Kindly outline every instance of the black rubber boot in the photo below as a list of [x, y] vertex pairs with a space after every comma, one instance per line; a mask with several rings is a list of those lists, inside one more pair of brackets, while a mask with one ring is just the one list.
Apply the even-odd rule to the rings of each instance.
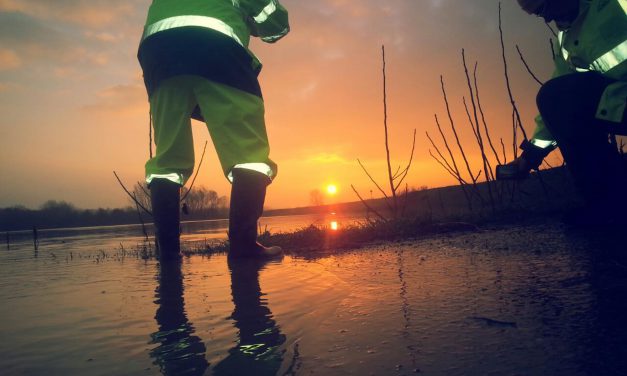
[[281, 247], [265, 247], [257, 242], [257, 230], [258, 220], [262, 215], [266, 192], [266, 189], [270, 182], [269, 178], [261, 173], [245, 169], [237, 169], [232, 170], [233, 178], [230, 205], [229, 228], [229, 237], [230, 247], [229, 258], [280, 258], [283, 254]]
[[155, 229], [157, 249], [157, 255], [160, 261], [177, 260], [181, 258], [180, 249], [180, 185], [165, 179], [154, 179], [150, 184], [152, 210]]

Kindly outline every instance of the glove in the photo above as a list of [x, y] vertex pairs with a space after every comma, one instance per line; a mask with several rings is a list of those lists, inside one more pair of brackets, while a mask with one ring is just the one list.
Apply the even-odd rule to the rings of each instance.
[[508, 163], [504, 165], [496, 165], [496, 180], [521, 180], [526, 178], [529, 176], [531, 169], [530, 165], [525, 158], [521, 154], [521, 156]]
[[497, 180], [521, 180], [527, 178], [529, 175], [531, 170], [537, 170], [546, 156], [555, 148], [553, 147], [541, 148], [525, 140], [520, 147], [523, 151], [520, 156], [511, 162], [504, 165], [498, 165], [496, 168], [496, 176]]

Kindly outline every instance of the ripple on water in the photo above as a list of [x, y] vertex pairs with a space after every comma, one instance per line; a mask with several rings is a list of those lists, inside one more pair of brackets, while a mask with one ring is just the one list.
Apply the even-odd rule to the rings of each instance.
[[[591, 374], [603, 361], [610, 365], [620, 364], [620, 345], [624, 331], [600, 302], [621, 295], [617, 284], [606, 290], [595, 285], [599, 277], [586, 250], [570, 242], [558, 231], [547, 229], [533, 236], [546, 233], [552, 248], [539, 251], [524, 243], [492, 246], [495, 241], [519, 240], [511, 232], [453, 237], [442, 240], [370, 247], [312, 261], [287, 257], [279, 264], [268, 264], [260, 270], [228, 267], [225, 256], [185, 258], [180, 274], [170, 272], [164, 283], [155, 262], [107, 257], [97, 262], [85, 255], [55, 263], [47, 253], [10, 260], [3, 255], [0, 261], [0, 336], [12, 340], [0, 342], [2, 374], [72, 374], [89, 375], [179, 373], [199, 374], [257, 370], [257, 374], [285, 373], [334, 375], [411, 374], [417, 371], [431, 375], [498, 374], [540, 374], [563, 375]], [[231, 274], [238, 276], [234, 285]], [[609, 317], [611, 326], [603, 324]]]

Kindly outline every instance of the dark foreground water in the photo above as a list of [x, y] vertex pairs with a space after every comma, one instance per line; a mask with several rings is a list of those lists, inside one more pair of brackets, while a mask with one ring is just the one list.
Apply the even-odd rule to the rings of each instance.
[[0, 374], [5, 375], [313, 375], [624, 375], [627, 364], [627, 271], [619, 238], [570, 232], [556, 224], [541, 224], [448, 236], [421, 241], [376, 245], [327, 257], [285, 258], [280, 262], [267, 264], [245, 263], [228, 264], [225, 256], [188, 257], [180, 267], [161, 268], [154, 260], [144, 260], [120, 249], [99, 249], [100, 241], [91, 248], [67, 241], [47, 244], [37, 252], [27, 248], [0, 251]]

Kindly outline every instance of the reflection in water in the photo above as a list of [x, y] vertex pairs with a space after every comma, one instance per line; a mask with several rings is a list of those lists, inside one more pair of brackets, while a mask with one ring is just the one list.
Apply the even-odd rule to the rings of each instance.
[[213, 369], [215, 375], [275, 375], [281, 366], [284, 351], [279, 350], [280, 346], [285, 343], [286, 337], [280, 331], [274, 320], [261, 291], [259, 280], [259, 271], [263, 269], [264, 264], [256, 260], [231, 260], [229, 264], [234, 310], [231, 316], [238, 331], [239, 340], [236, 346], [229, 350], [229, 355]]
[[331, 221], [330, 224], [330, 229], [334, 231], [337, 231], [338, 230], [339, 226], [337, 221]]
[[184, 307], [183, 280], [180, 263], [173, 262], [166, 264], [162, 263], [160, 267], [159, 282], [155, 292], [155, 302], [158, 306], [155, 317], [160, 330], [152, 335], [152, 343], [160, 344], [150, 352], [150, 356], [154, 359], [153, 364], [159, 365], [162, 375], [203, 375], [208, 366], [205, 356], [205, 346], [200, 338], [194, 335], [194, 328], [187, 318]]

